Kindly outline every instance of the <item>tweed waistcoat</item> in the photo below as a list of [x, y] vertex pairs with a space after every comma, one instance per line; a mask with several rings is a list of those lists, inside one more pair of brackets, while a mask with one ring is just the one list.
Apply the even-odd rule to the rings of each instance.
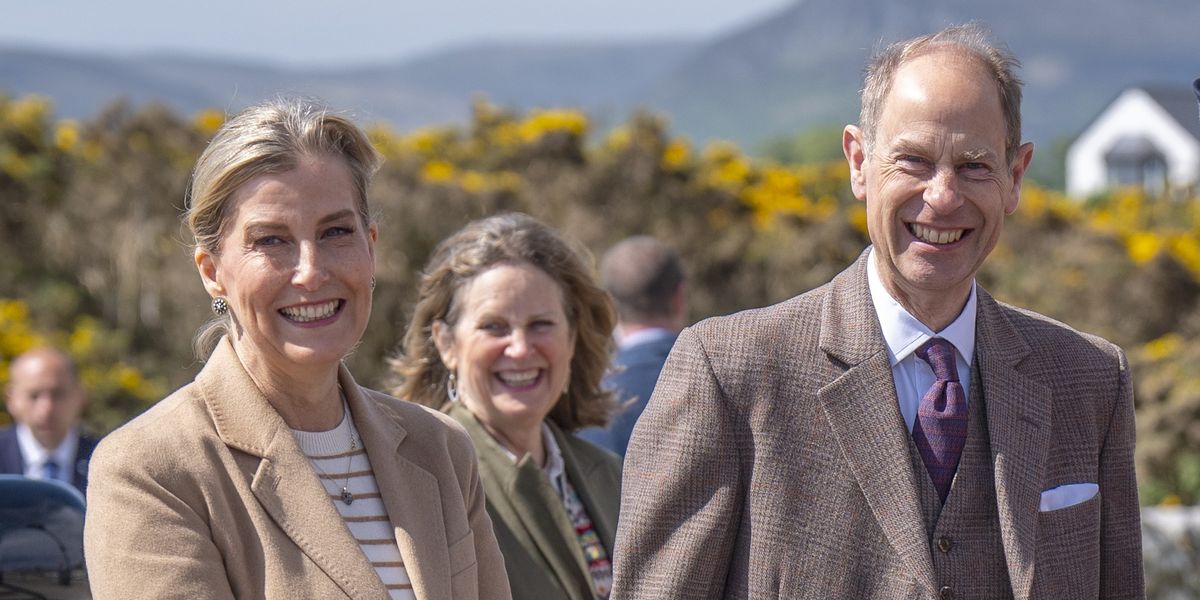
[[925, 469], [920, 455], [910, 437], [910, 461], [917, 477], [921, 513], [930, 542], [929, 547], [939, 587], [948, 587], [956, 599], [969, 598], [1003, 599], [1012, 597], [1001, 537], [986, 417], [986, 409], [977, 362], [972, 369], [967, 440], [951, 490], [944, 506], [940, 502], [937, 490]]

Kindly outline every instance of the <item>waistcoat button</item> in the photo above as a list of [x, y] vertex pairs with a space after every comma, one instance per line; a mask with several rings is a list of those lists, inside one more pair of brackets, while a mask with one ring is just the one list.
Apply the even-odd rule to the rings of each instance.
[[952, 546], [952, 541], [949, 537], [943, 536], [938, 539], [937, 545], [938, 549], [943, 553], [947, 553], [951, 550]]
[[952, 600], [954, 595], [952, 590], [950, 586], [943, 586], [940, 590], [940, 598], [944, 600]]

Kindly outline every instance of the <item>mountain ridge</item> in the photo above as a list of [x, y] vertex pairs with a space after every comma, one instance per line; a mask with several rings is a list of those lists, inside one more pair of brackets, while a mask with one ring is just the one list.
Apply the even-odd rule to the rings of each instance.
[[1200, 22], [1200, 3], [1193, 0], [1146, 0], [1135, 6], [1121, 0], [1015, 0], [1002, 6], [953, 0], [909, 0], [902, 4], [875, 0], [801, 0], [707, 40], [481, 42], [409, 58], [340, 67], [301, 68], [172, 53], [135, 56], [97, 54], [8, 45], [0, 46], [0, 89], [15, 96], [38, 92], [54, 99], [60, 115], [87, 117], [120, 96], [138, 104], [156, 100], [184, 113], [212, 107], [231, 111], [279, 93], [316, 95], [369, 121], [384, 121], [399, 129], [467, 120], [472, 101], [481, 95], [498, 104], [521, 110], [542, 106], [569, 106], [584, 109], [603, 124], [611, 124], [639, 107], [668, 114], [674, 131], [697, 140], [730, 139], [752, 148], [765, 139], [831, 123], [856, 120], [862, 67], [879, 44], [971, 20], [983, 22], [1023, 60], [1025, 138], [1043, 143], [1079, 132], [1124, 86], [1147, 83], [1187, 86], [1200, 72], [1200, 36], [1193, 35], [1188, 24]]

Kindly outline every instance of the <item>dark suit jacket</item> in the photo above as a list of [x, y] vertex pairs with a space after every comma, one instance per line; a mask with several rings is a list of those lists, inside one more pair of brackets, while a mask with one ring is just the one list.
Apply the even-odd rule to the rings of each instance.
[[[24, 474], [26, 465], [18, 443], [15, 426], [11, 426], [0, 431], [0, 474]], [[81, 433], [78, 444], [70, 483], [82, 493], [86, 493], [88, 478], [88, 469], [92, 453], [99, 441], [95, 438]]]
[[[460, 404], [452, 404], [447, 412], [465, 427], [476, 447], [480, 463], [480, 475], [486, 495], [487, 505], [504, 560], [514, 600], [593, 600], [595, 596], [583, 551], [565, 508], [541, 468], [529, 458], [514, 463], [472, 414]], [[612, 560], [620, 492], [620, 463], [616, 456], [562, 431], [554, 423], [547, 421], [562, 453], [567, 477], [585, 506], [597, 534]]]
[[613, 416], [607, 428], [589, 428], [579, 432], [579, 437], [624, 457], [634, 426], [648, 403], [663, 366], [677, 337], [673, 335], [654, 338], [642, 343], [618, 349], [613, 361], [614, 371], [605, 380], [605, 387], [614, 390], [623, 407]]
[[[617, 537], [614, 598], [938, 598], [939, 588], [909, 452], [909, 436], [899, 412], [888, 354], [868, 290], [865, 255], [827, 285], [774, 306], [705, 321], [681, 333], [646, 412], [635, 429], [626, 460], [620, 526]], [[1002, 552], [1003, 570], [1015, 599], [1142, 598], [1140, 520], [1133, 461], [1134, 427], [1130, 376], [1124, 353], [1112, 344], [1036, 314], [999, 303], [980, 288], [976, 326], [976, 372], [986, 417]], [[1064, 484], [1096, 482], [1100, 494], [1075, 506], [1051, 512], [1039, 512], [1041, 492]]]

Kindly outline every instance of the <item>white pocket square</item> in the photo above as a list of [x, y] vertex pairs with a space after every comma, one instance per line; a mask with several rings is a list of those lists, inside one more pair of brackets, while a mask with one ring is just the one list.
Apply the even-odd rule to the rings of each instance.
[[1082, 503], [1096, 496], [1099, 491], [1099, 486], [1095, 483], [1074, 483], [1060, 486], [1041, 492], [1040, 508], [1041, 512], [1055, 511]]

